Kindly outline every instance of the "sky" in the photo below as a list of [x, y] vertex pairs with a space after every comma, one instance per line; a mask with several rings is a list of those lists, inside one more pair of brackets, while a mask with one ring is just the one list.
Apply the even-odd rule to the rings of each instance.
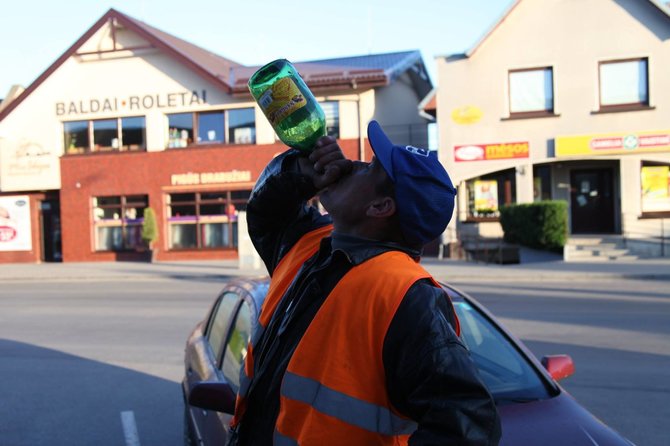
[[411, 50], [420, 50], [432, 81], [436, 85], [435, 56], [465, 52], [470, 49], [501, 16], [514, 0], [334, 0], [329, 2], [322, 0], [128, 0], [109, 1], [88, 0], [0, 0], [0, 98], [4, 97], [12, 85], [28, 86], [61, 55], [103, 15], [112, 8], [243, 65], [261, 65], [277, 58], [286, 58], [294, 62], [319, 59]]

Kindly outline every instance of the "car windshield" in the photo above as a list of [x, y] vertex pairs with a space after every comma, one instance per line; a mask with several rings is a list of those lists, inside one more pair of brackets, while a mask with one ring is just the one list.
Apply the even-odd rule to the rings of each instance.
[[478, 368], [482, 379], [494, 398], [498, 403], [530, 401], [549, 398], [551, 396], [543, 380], [538, 373], [505, 335], [482, 314], [465, 300], [453, 298], [453, 303], [461, 325], [461, 336]]

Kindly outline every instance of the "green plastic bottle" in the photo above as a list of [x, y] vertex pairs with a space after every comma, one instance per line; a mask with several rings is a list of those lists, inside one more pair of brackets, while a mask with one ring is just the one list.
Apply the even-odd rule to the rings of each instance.
[[326, 134], [325, 114], [311, 92], [294, 67], [288, 60], [280, 59], [267, 64], [254, 73], [249, 80], [248, 84], [249, 90], [271, 124], [280, 140], [286, 145], [304, 151], [311, 151], [318, 139]]

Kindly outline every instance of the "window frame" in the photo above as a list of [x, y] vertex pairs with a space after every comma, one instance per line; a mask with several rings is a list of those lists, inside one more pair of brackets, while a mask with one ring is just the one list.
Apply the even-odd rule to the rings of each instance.
[[[92, 197], [91, 204], [91, 209], [93, 210], [92, 221], [94, 252], [139, 252], [145, 247], [141, 245], [129, 245], [127, 238], [127, 228], [132, 227], [140, 227], [140, 232], [144, 219], [144, 213], [149, 207], [149, 194], [127, 194], [125, 195], [102, 195]], [[122, 237], [122, 247], [118, 249], [100, 249], [100, 239], [98, 233], [98, 228], [115, 228], [120, 226]], [[112, 220], [102, 218], [98, 219], [94, 211], [97, 209], [119, 209], [120, 215], [118, 219], [110, 219]], [[138, 218], [130, 219], [125, 216], [128, 209], [136, 209], [142, 207], [142, 217]], [[116, 198], [120, 198], [119, 204], [98, 204], [97, 200], [103, 198]], [[128, 197], [143, 197], [145, 201], [130, 201]]]
[[[185, 112], [166, 113], [165, 117], [167, 121], [167, 134], [166, 149], [179, 149], [208, 146], [209, 145], [256, 145], [256, 115], [254, 107], [237, 107], [239, 108], [216, 109]], [[230, 136], [230, 130], [229, 119], [230, 113], [239, 110], [251, 110], [254, 116], [252, 137], [253, 141], [250, 143], [235, 143]], [[180, 115], [183, 114], [190, 114], [193, 127], [193, 137], [191, 142], [182, 147], [170, 147], [170, 135], [169, 116], [174, 115]], [[223, 113], [223, 141], [198, 141], [200, 130], [200, 115], [210, 113]]]
[[[234, 207], [235, 212], [245, 208], [251, 193], [251, 189], [230, 189], [218, 190], [194, 190], [175, 192], [166, 194], [165, 202], [167, 219], [168, 251], [203, 250], [218, 250], [237, 249], [235, 237], [238, 230], [233, 224], [237, 225], [237, 216], [229, 213], [230, 205]], [[178, 217], [172, 215], [173, 203], [177, 206], [194, 206], [194, 213], [189, 221], [185, 221], [181, 224], [191, 224], [195, 226], [195, 246], [179, 247], [173, 247], [173, 227], [179, 224]], [[202, 231], [203, 225], [210, 223], [227, 223], [228, 246], [204, 246]], [[201, 213], [201, 206], [219, 204], [224, 206], [225, 214], [206, 214]], [[193, 200], [172, 202], [172, 196], [179, 194], [194, 194]], [[225, 200], [221, 201], [217, 199], [202, 199], [202, 194], [214, 194], [212, 193], [225, 194]], [[244, 198], [234, 197], [235, 193], [246, 193]]]
[[[61, 121], [63, 129], [63, 154], [68, 155], [117, 152], [141, 152], [147, 150], [146, 131], [146, 115], [126, 115], [107, 118], [68, 120]], [[142, 133], [143, 137], [143, 144], [136, 149], [127, 148], [123, 141], [123, 119], [140, 118], [144, 119], [144, 124]], [[103, 146], [96, 148], [96, 144], [94, 138], [95, 132], [93, 123], [102, 121], [116, 121], [116, 138], [118, 141], [118, 147], [109, 146]], [[69, 147], [66, 129], [67, 123], [86, 123], [86, 130], [88, 139], [88, 143], [87, 147]]]
[[[650, 88], [649, 61], [649, 57], [634, 57], [632, 58], [604, 60], [598, 62], [598, 105], [599, 109], [594, 113], [607, 113], [654, 109], [650, 104], [651, 93]], [[645, 81], [646, 85], [646, 101], [614, 104], [603, 105], [602, 101], [603, 97], [602, 90], [603, 85], [602, 72], [602, 65], [632, 62], [636, 61], [640, 62], [644, 61], [646, 65], [646, 77]]]
[[[508, 110], [508, 117], [502, 120], [526, 119], [550, 117], [555, 117], [560, 116], [555, 113], [556, 98], [555, 91], [555, 83], [554, 66], [539, 66], [537, 67], [514, 69], [508, 69], [507, 76]], [[551, 74], [551, 108], [547, 109], [548, 108], [528, 111], [516, 112], [512, 110], [512, 99], [513, 95], [512, 86], [512, 74], [519, 73], [537, 71], [537, 72], [549, 70]]]

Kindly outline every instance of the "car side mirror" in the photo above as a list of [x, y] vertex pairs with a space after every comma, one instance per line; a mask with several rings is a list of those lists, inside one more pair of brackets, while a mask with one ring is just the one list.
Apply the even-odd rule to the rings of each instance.
[[542, 357], [541, 362], [542, 364], [554, 380], [558, 381], [573, 375], [575, 371], [575, 367], [572, 358], [568, 355], [549, 355]]
[[191, 387], [188, 398], [188, 403], [193, 406], [209, 410], [230, 414], [234, 414], [236, 398], [236, 395], [228, 383], [216, 382], [198, 382]]

